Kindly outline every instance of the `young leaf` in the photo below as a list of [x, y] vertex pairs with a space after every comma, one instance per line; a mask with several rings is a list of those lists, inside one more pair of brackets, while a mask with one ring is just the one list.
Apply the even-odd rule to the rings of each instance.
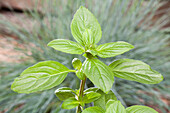
[[114, 62], [110, 64], [110, 66], [114, 75], [115, 76], [120, 78], [138, 82], [148, 84], [155, 84], [159, 83], [163, 80], [163, 76], [159, 73], [151, 69], [149, 65], [146, 64], [141, 61], [129, 59], [123, 59], [115, 61]]
[[136, 105], [126, 108], [126, 111], [129, 113], [158, 113], [158, 112], [151, 108], [146, 106], [139, 105]]
[[98, 99], [101, 95], [101, 94], [94, 92], [90, 92], [84, 96], [82, 100], [83, 100], [83, 103], [90, 103]]
[[73, 97], [66, 99], [63, 103], [61, 107], [64, 109], [72, 109], [76, 107], [81, 103]]
[[80, 80], [84, 80], [85, 79], [85, 75], [82, 70], [78, 70], [77, 72], [76, 70], [76, 75]]
[[[99, 42], [101, 38], [102, 34], [101, 28], [100, 25], [97, 20], [94, 16], [89, 10], [82, 6], [77, 10], [77, 12], [75, 14], [71, 24], [71, 31], [73, 36], [77, 42], [84, 46], [85, 44], [83, 39], [83, 35], [86, 30], [89, 29], [91, 32], [90, 36], [91, 35], [92, 37], [90, 38], [94, 38], [95, 36], [95, 40], [93, 40], [93, 44], [94, 42], [95, 44]], [[87, 39], [90, 40], [92, 39]], [[89, 38], [88, 36], [87, 38]]]
[[114, 78], [113, 73], [112, 73], [110, 68], [102, 62], [100, 60], [96, 59], [86, 59], [86, 60], [83, 65], [82, 68], [83, 71], [87, 77], [91, 80], [93, 84], [97, 86], [99, 88], [106, 93], [108, 93], [110, 90], [113, 84], [114, 80]]
[[122, 54], [134, 48], [134, 46], [126, 42], [120, 42], [122, 41], [118, 42], [115, 42], [107, 43], [100, 45], [96, 48], [97, 54], [99, 56], [103, 58], [112, 57]]
[[13, 83], [11, 87], [12, 90], [19, 93], [30, 93], [38, 91], [40, 91], [44, 90], [49, 89], [58, 85], [63, 82], [63, 81], [66, 77], [68, 73], [69, 72], [73, 71], [68, 69], [68, 68], [61, 64], [55, 61], [43, 61], [45, 62], [40, 62], [31, 67], [27, 68], [24, 72], [21, 73], [20, 77], [16, 78]]
[[76, 93], [75, 91], [70, 88], [66, 87], [64, 87], [57, 89], [55, 92], [56, 96], [62, 101], [67, 99], [71, 97], [75, 97]]
[[114, 94], [111, 90], [107, 93], [109, 94], [105, 94], [103, 91], [99, 90], [98, 89], [97, 93], [101, 94], [101, 97], [94, 101], [94, 106], [96, 106], [100, 107], [104, 109], [106, 109], [106, 107], [105, 107], [107, 102], [111, 99], [113, 100], [117, 100], [116, 96]]
[[77, 54], [81, 54], [85, 52], [83, 47], [77, 43], [69, 40], [61, 39], [56, 39], [48, 43], [48, 47], [49, 46], [59, 51], [66, 52], [64, 53]]
[[90, 107], [84, 110], [82, 113], [105, 113], [105, 112], [102, 108], [98, 107], [94, 106], [96, 107]]
[[75, 69], [80, 70], [82, 66], [82, 62], [77, 58], [75, 58], [72, 60], [72, 64], [74, 68]]
[[126, 113], [126, 111], [124, 107], [121, 103], [120, 101], [115, 101], [111, 100], [110, 102], [109, 100], [106, 106], [106, 112], [104, 113]]

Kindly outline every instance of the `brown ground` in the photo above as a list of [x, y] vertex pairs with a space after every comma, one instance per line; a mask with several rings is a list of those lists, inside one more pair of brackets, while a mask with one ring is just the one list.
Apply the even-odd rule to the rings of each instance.
[[24, 54], [14, 48], [22, 48], [24, 47], [15, 40], [14, 39], [14, 38], [9, 37], [8, 39], [7, 36], [4, 36], [0, 35], [0, 62], [10, 62], [17, 63], [23, 61], [24, 56], [26, 59], [26, 56]]

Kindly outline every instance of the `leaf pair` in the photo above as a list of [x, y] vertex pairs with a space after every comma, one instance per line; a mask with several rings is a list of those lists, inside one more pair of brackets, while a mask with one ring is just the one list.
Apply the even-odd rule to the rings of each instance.
[[62, 105], [62, 108], [65, 109], [71, 109], [76, 107], [80, 105], [83, 106], [84, 106], [84, 104], [90, 103], [98, 99], [101, 95], [102, 94], [92, 91], [87, 91], [85, 92], [83, 97], [79, 100], [78, 98], [79, 98], [75, 91], [70, 88], [64, 87], [62, 88], [60, 88], [55, 91], [56, 96], [61, 100], [64, 101]]
[[117, 60], [110, 64], [109, 67], [99, 60], [97, 59], [86, 59], [86, 60], [83, 64], [82, 69], [83, 71], [90, 80], [99, 88], [106, 93], [110, 90], [114, 81], [114, 76], [124, 79], [138, 82], [148, 84], [155, 84], [159, 83], [163, 80], [163, 76], [159, 73], [158, 72], [151, 69], [150, 66], [142, 62], [137, 60], [127, 59], [123, 59]]
[[96, 45], [100, 40], [102, 36], [102, 33], [100, 25], [97, 20], [94, 16], [89, 10], [82, 6], [77, 10], [76, 14], [75, 14], [71, 24], [71, 31], [73, 36], [78, 43], [69, 40], [61, 39], [57, 39], [52, 41], [47, 45], [57, 50], [67, 53], [74, 54], [81, 54], [85, 52], [89, 52], [90, 53], [94, 56], [97, 55], [103, 58], [112, 57], [119, 55], [130, 50], [134, 48], [135, 47], [126, 42], [116, 42], [108, 43], [101, 45], [100, 44], [97, 48]]

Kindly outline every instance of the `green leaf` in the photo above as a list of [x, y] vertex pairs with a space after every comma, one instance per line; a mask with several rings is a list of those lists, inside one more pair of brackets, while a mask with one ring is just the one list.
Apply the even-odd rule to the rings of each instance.
[[85, 79], [85, 75], [82, 70], [78, 70], [77, 72], [76, 70], [76, 75], [80, 80], [84, 80]]
[[114, 80], [114, 78], [113, 73], [112, 73], [110, 68], [102, 62], [100, 60], [96, 59], [86, 59], [86, 60], [83, 64], [82, 69], [86, 76], [91, 80], [93, 84], [97, 86], [99, 88], [106, 93], [108, 93], [110, 90], [113, 84]]
[[66, 67], [58, 62], [54, 61], [43, 61], [45, 62], [40, 62], [36, 64], [31, 67], [27, 68], [24, 72], [21, 73], [20, 77], [16, 78], [13, 83], [11, 87], [12, 90], [19, 93], [30, 93], [38, 91], [40, 91], [52, 88], [62, 83], [63, 81], [66, 77], [68, 73], [68, 72], [72, 72], [74, 70], [70, 70]]
[[61, 100], [62, 100], [62, 101], [67, 99], [71, 97], [75, 97], [76, 93], [75, 91], [70, 88], [66, 87], [64, 87], [57, 89], [55, 92], [56, 96]]
[[49, 46], [59, 51], [66, 52], [64, 53], [77, 54], [81, 54], [85, 52], [83, 47], [77, 43], [69, 40], [61, 39], [56, 39], [48, 43], [48, 47]]
[[[84, 34], [85, 31], [91, 31], [90, 36], [84, 38], [91, 38], [86, 40], [90, 40], [88, 41], [93, 42], [95, 44], [99, 42], [101, 38], [102, 34], [101, 28], [100, 25], [95, 17], [89, 10], [82, 6], [77, 10], [77, 12], [75, 14], [71, 24], [71, 31], [73, 36], [77, 42], [84, 46], [86, 43], [84, 42], [83, 33], [84, 35], [87, 33]], [[89, 41], [92, 40], [94, 41]], [[94, 39], [95, 37], [95, 41]]]
[[139, 105], [136, 105], [126, 108], [126, 111], [129, 113], [158, 113], [158, 112], [151, 108], [146, 106]]
[[141, 61], [129, 59], [123, 59], [115, 61], [114, 62], [110, 64], [110, 66], [114, 75], [115, 76], [120, 78], [138, 82], [148, 84], [155, 84], [159, 83], [163, 80], [163, 76], [159, 73], [151, 69], [149, 65], [146, 64]]
[[95, 37], [93, 35], [92, 31], [90, 29], [86, 29], [84, 33], [83, 34], [83, 40], [84, 44], [87, 48], [91, 48], [88, 46], [91, 46], [92, 47], [95, 42]]
[[90, 87], [92, 88], [89, 88], [85, 90], [84, 89], [84, 94], [88, 94], [90, 92], [95, 92], [99, 89], [95, 87]]
[[98, 99], [101, 95], [101, 94], [94, 92], [90, 92], [84, 96], [82, 100], [83, 100], [83, 103], [90, 103]]
[[117, 100], [117, 99], [114, 93], [110, 90], [108, 93], [109, 94], [105, 94], [103, 91], [99, 90], [96, 92], [101, 94], [101, 97], [94, 101], [94, 106], [96, 106], [100, 107], [104, 109], [106, 109], [106, 107], [105, 107], [107, 102], [111, 99], [113, 100]]
[[84, 110], [82, 113], [105, 113], [105, 112], [102, 108], [98, 107], [94, 106], [96, 107], [90, 107]]
[[100, 45], [96, 48], [97, 54], [99, 56], [103, 58], [112, 57], [122, 54], [134, 48], [134, 46], [126, 42], [120, 42], [122, 41], [118, 42], [115, 42], [107, 43]]
[[106, 106], [106, 112], [104, 113], [126, 113], [126, 111], [124, 107], [121, 103], [120, 101], [115, 101], [111, 100], [110, 102], [109, 100]]
[[80, 70], [82, 66], [82, 62], [77, 58], [75, 58], [72, 60], [72, 64], [74, 68], [75, 69]]
[[73, 97], [71, 98], [69, 98], [64, 101], [61, 107], [64, 109], [72, 109], [76, 107], [81, 103]]

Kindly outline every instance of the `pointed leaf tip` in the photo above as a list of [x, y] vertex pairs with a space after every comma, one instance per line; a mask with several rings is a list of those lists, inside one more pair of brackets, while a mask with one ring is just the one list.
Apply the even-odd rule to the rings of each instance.
[[[84, 46], [85, 46], [86, 42], [84, 42], [83, 36], [84, 32], [88, 29], [90, 30], [92, 34], [90, 34], [90, 36], [94, 36], [90, 39], [95, 39], [94, 42], [95, 44], [99, 42], [102, 36], [102, 33], [100, 25], [95, 17], [89, 10], [82, 6], [80, 6], [80, 7], [75, 14], [72, 21], [71, 26], [71, 31], [73, 36], [77, 42]], [[90, 37], [85, 37], [88, 38]]]

